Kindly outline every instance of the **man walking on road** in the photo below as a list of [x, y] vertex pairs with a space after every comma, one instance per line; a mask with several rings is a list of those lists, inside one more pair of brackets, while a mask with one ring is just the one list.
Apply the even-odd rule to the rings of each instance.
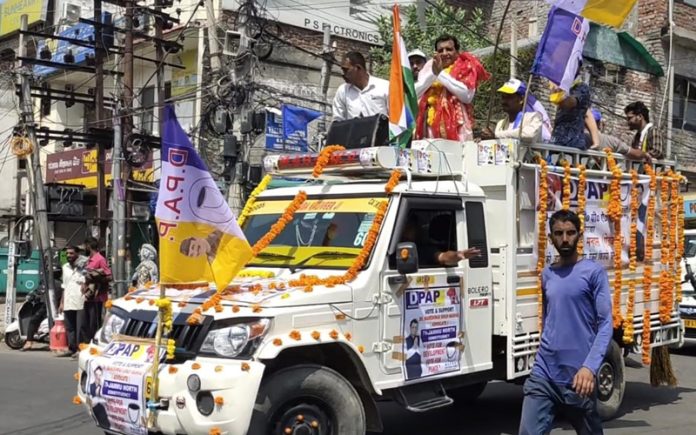
[[63, 293], [59, 307], [59, 311], [63, 312], [68, 342], [68, 351], [63, 356], [77, 355], [79, 343], [87, 341], [85, 335], [84, 302], [84, 298], [82, 292], [82, 287], [85, 283], [84, 270], [87, 261], [86, 257], [79, 255], [79, 251], [77, 247], [69, 245], [66, 249], [67, 262], [62, 266], [62, 283]]
[[596, 374], [603, 360], [612, 336], [612, 323], [611, 302], [607, 273], [601, 265], [591, 260], [579, 259], [576, 248], [580, 237], [580, 220], [574, 212], [562, 210], [552, 214], [549, 225], [551, 229], [550, 239], [561, 257], [558, 262], [545, 268], [542, 273], [543, 323], [541, 342], [531, 375], [524, 384], [524, 398], [519, 435], [542, 435], [550, 432], [556, 412], [562, 413], [573, 426], [578, 434], [587, 435], [603, 434], [600, 417], [597, 411]]

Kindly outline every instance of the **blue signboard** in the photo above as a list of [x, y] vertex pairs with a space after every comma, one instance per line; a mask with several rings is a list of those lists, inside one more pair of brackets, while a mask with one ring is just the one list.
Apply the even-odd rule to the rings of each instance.
[[284, 151], [283, 131], [282, 118], [279, 114], [274, 113], [270, 111], [266, 111], [266, 129], [265, 133], [266, 141], [266, 149], [276, 151]]
[[685, 199], [684, 204], [685, 219], [691, 219], [696, 218], [696, 200], [686, 200]]
[[[95, 49], [77, 45], [66, 41], [51, 39], [49, 38], [38, 44], [37, 57], [39, 57], [42, 50], [47, 45], [52, 54], [50, 61], [58, 63], [64, 63], [64, 56], [71, 50], [74, 57], [74, 64], [84, 64], [88, 57], [93, 57]], [[78, 23], [61, 31], [58, 35], [68, 38], [94, 43], [94, 26], [82, 23]], [[37, 65], [34, 68], [34, 74], [41, 76], [46, 76], [61, 71], [59, 68]], [[113, 46], [113, 32], [105, 27], [103, 33], [103, 41], [106, 48]], [[102, 22], [106, 24], [111, 24], [112, 15], [108, 12], [103, 12]]]

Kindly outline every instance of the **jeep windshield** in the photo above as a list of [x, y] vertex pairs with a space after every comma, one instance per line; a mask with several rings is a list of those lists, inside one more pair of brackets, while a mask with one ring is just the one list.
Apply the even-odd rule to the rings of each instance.
[[[289, 267], [293, 269], [312, 268], [347, 269], [361, 251], [375, 216], [379, 203], [386, 199], [373, 197], [331, 198], [309, 198], [295, 214], [293, 218], [267, 248], [249, 262], [249, 266]], [[285, 198], [257, 200], [243, 227], [244, 232], [250, 244], [254, 244], [269, 231], [272, 225], [278, 222], [291, 200]]]

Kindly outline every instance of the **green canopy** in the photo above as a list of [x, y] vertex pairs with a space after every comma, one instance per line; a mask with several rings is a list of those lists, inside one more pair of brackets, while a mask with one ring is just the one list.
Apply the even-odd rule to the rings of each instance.
[[609, 28], [593, 23], [589, 23], [591, 25], [584, 48], [583, 55], [585, 57], [623, 66], [629, 69], [648, 73], [659, 77], [664, 76], [664, 72], [661, 66], [648, 52], [643, 45], [626, 32], [616, 32]]

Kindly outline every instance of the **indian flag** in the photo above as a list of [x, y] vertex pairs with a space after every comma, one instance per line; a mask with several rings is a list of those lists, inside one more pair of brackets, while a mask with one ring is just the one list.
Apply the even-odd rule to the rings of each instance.
[[622, 26], [627, 16], [633, 8], [637, 0], [547, 0], [547, 2], [557, 7], [564, 9], [598, 23], [618, 28]]
[[390, 74], [389, 107], [390, 138], [398, 143], [401, 148], [406, 147], [414, 131], [417, 108], [417, 100], [412, 72], [410, 66], [405, 45], [400, 30], [400, 21], [399, 8], [397, 4], [393, 8], [393, 36], [391, 69]]

